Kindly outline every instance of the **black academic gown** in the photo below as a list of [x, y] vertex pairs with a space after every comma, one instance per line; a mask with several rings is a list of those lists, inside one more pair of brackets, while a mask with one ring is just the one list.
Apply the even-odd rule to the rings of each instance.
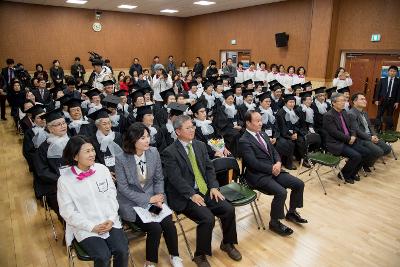
[[[101, 152], [100, 147], [101, 147], [99, 142], [96, 137], [96, 132], [92, 138], [93, 142], [94, 149], [95, 147], [96, 157], [96, 162], [100, 163], [107, 166], [110, 171], [111, 172], [115, 172], [115, 157], [114, 160], [114, 165], [107, 164], [105, 163], [112, 162], [112, 160], [107, 160], [107, 158], [111, 158], [113, 157], [108, 147], [105, 152]], [[115, 135], [114, 142], [122, 148], [122, 138], [120, 133], [116, 132], [115, 131]]]
[[[319, 113], [319, 111], [314, 101], [313, 102], [311, 105], [311, 107], [314, 111], [314, 128], [316, 132], [320, 135], [321, 140], [321, 144], [323, 148], [326, 148], [326, 137], [328, 133], [327, 132], [323, 127], [323, 118], [324, 114]], [[330, 103], [326, 102], [327, 104], [327, 109], [326, 107], [327, 112], [332, 108]]]
[[195, 139], [196, 139], [205, 143], [207, 147], [207, 151], [210, 158], [210, 159], [214, 159], [215, 157], [215, 152], [212, 148], [208, 143], [209, 140], [214, 139], [218, 139], [223, 138], [222, 136], [218, 134], [214, 126], [211, 124], [214, 130], [215, 131], [211, 134], [206, 135], [202, 133], [201, 127], [196, 127], [195, 134]]
[[22, 151], [23, 151], [23, 155], [28, 163], [30, 173], [31, 172], [33, 172], [34, 168], [33, 158], [34, 158], [36, 151], [36, 149], [32, 140], [35, 134], [34, 133], [32, 129], [28, 129], [25, 133], [24, 135]]
[[117, 113], [119, 116], [118, 125], [114, 126], [113, 124], [112, 129], [112, 131], [120, 133], [121, 135], [126, 131], [127, 123], [127, 119], [123, 111], [118, 111]]
[[164, 125], [168, 122], [168, 113], [167, 109], [164, 105], [162, 106], [154, 106], [154, 124], [158, 126], [158, 127], [162, 127]]
[[24, 116], [19, 122], [19, 124], [24, 134], [30, 129], [33, 127], [33, 123], [32, 122], [28, 117], [29, 116]]
[[167, 125], [163, 125], [160, 129], [162, 135], [164, 139], [164, 147], [161, 148], [162, 150], [159, 149], [160, 154], [161, 153], [163, 149], [164, 149], [170, 145], [175, 141], [175, 139], [171, 137], [171, 134], [168, 130], [166, 126]]
[[[321, 146], [321, 138], [317, 131], [315, 129], [314, 122], [311, 123], [306, 121], [306, 113], [304, 112], [303, 111], [301, 106], [299, 106], [295, 108], [295, 112], [299, 118], [300, 120], [300, 127], [302, 130], [303, 134], [314, 135], [316, 142], [312, 143], [309, 142], [309, 151], [315, 150], [320, 148]], [[315, 117], [315, 110], [314, 112], [314, 119]]]
[[276, 112], [277, 114], [278, 110], [279, 110], [284, 106], [284, 102], [281, 97], [278, 101], [276, 101], [273, 99], [271, 99], [271, 108], [275, 114]]
[[150, 136], [150, 145], [157, 148], [159, 152], [163, 150], [167, 147], [165, 141], [165, 139], [161, 130], [157, 125], [153, 125], [153, 126], [157, 131], [157, 132], [154, 136]]
[[90, 124], [82, 124], [78, 133], [75, 128], [72, 128], [68, 127], [68, 135], [71, 136], [82, 135], [86, 137], [91, 137], [94, 135], [95, 135], [97, 129], [93, 122], [88, 123]]

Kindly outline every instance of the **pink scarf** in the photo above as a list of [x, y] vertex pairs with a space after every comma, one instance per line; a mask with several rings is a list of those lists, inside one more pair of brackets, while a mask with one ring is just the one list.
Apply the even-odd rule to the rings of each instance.
[[89, 171], [83, 172], [82, 172], [78, 175], [74, 167], [75, 166], [71, 166], [71, 170], [74, 175], [76, 175], [76, 178], [81, 181], [82, 180], [83, 180], [88, 177], [94, 174], [96, 171], [92, 169], [87, 170]]

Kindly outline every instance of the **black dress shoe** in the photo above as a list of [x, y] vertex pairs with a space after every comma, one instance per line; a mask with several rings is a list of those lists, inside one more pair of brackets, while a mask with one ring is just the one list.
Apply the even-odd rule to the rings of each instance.
[[371, 167], [363, 167], [363, 170], [368, 173], [371, 173], [372, 172], [370, 168]]
[[307, 162], [309, 161], [304, 160], [303, 162], [303, 166], [307, 168], [311, 168], [311, 165]]
[[299, 213], [295, 211], [296, 212], [288, 212], [286, 215], [286, 220], [288, 220], [292, 222], [302, 224], [307, 223], [309, 222], [305, 219], [301, 217]]
[[211, 267], [211, 266], [207, 259], [206, 255], [197, 255], [199, 256], [194, 256], [193, 260], [196, 264], [199, 267]]
[[277, 224], [271, 224], [271, 221], [269, 224], [269, 229], [274, 232], [282, 236], [288, 236], [292, 234], [293, 232], [293, 230], [280, 222], [279, 220]]
[[297, 167], [293, 165], [289, 165], [284, 167], [287, 169], [290, 170], [297, 170]]
[[[354, 184], [354, 180], [350, 178], [344, 178], [345, 182], [347, 183]], [[337, 176], [337, 177], [342, 180], [343, 180], [342, 175], [341, 177], [339, 173]]]
[[233, 244], [223, 244], [221, 241], [220, 249], [228, 254], [228, 256], [232, 259], [236, 261], [240, 261], [242, 258], [242, 257], [241, 253], [237, 250]]

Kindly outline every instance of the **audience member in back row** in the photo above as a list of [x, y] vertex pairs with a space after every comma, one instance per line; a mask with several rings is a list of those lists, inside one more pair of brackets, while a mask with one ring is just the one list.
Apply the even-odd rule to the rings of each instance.
[[66, 223], [66, 242], [68, 247], [74, 238], [78, 241], [81, 246], [94, 261], [94, 267], [105, 267], [110, 266], [111, 255], [113, 255], [113, 266], [118, 267], [127, 267], [129, 256], [128, 240], [123, 230], [118, 213], [119, 206], [116, 197], [117, 193], [109, 170], [102, 164], [95, 163], [95, 150], [89, 139], [83, 136], [74, 136], [68, 142], [64, 150], [63, 157], [69, 166], [62, 171], [58, 182], [57, 197], [60, 209], [60, 213]]

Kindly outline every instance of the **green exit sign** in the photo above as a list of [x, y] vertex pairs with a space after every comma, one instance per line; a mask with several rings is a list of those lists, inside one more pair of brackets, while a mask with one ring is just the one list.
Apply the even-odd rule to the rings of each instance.
[[374, 42], [379, 42], [381, 39], [381, 35], [379, 34], [372, 34], [371, 37], [371, 41]]

